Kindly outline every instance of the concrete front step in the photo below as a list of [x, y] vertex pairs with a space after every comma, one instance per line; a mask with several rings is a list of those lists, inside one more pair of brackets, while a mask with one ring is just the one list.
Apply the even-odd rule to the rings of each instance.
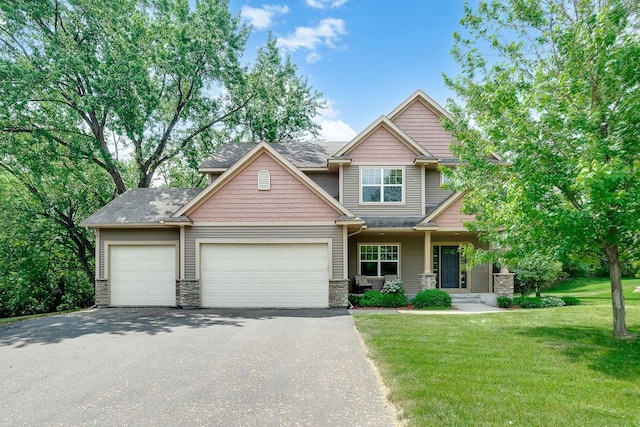
[[488, 293], [471, 293], [469, 294], [450, 294], [453, 304], [463, 304], [467, 303], [472, 304], [484, 304], [492, 306], [496, 306], [496, 294]]

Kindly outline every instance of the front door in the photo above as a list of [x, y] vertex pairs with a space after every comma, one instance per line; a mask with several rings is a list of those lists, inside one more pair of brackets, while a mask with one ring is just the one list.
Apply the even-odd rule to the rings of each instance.
[[459, 288], [460, 266], [460, 260], [459, 251], [457, 246], [443, 246], [441, 249], [441, 288]]

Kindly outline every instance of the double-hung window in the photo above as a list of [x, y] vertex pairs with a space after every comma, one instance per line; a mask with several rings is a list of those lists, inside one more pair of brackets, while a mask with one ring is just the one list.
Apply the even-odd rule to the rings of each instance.
[[367, 168], [361, 168], [361, 203], [404, 203], [403, 179], [404, 171], [402, 168]]
[[359, 246], [360, 268], [360, 274], [368, 276], [382, 276], [392, 274], [399, 275], [399, 245], [382, 244], [378, 245], [368, 244], [363, 244]]

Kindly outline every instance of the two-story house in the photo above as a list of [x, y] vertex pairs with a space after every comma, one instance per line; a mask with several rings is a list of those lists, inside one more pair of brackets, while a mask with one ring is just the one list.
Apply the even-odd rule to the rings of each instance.
[[425, 288], [440, 288], [451, 293], [493, 293], [493, 271], [489, 264], [467, 269], [459, 246], [467, 244], [480, 245], [477, 236], [464, 228], [464, 222], [474, 218], [461, 213], [462, 196], [440, 188], [445, 179], [439, 167], [456, 167], [457, 160], [450, 150], [452, 138], [439, 121], [449, 114], [422, 91], [417, 91], [388, 115], [382, 116], [348, 143], [311, 142], [226, 144], [200, 166], [209, 183], [204, 189], [132, 189], [86, 219], [82, 225], [96, 229], [96, 302], [98, 306], [268, 307], [345, 307], [354, 275], [364, 275], [379, 289], [386, 274], [399, 275], [409, 296]]

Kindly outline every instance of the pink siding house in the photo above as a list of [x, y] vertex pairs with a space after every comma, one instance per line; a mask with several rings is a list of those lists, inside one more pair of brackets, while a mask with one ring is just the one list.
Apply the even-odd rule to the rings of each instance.
[[425, 288], [439, 288], [455, 296], [492, 302], [496, 294], [509, 292], [489, 264], [468, 268], [460, 248], [464, 245], [481, 245], [477, 235], [464, 228], [474, 218], [461, 212], [463, 195], [442, 188], [441, 167], [455, 168], [458, 162], [449, 147], [455, 141], [439, 122], [450, 115], [422, 91], [417, 91], [389, 114], [379, 118], [349, 142], [327, 142], [238, 143], [224, 145], [202, 164], [199, 170], [209, 178], [205, 189], [137, 189], [127, 192], [85, 220], [82, 225], [96, 229], [96, 303], [100, 306], [154, 305], [192, 307], [346, 307], [348, 293], [353, 291], [353, 277], [364, 274], [376, 289], [381, 287], [385, 275], [397, 275], [403, 282], [408, 297]]

